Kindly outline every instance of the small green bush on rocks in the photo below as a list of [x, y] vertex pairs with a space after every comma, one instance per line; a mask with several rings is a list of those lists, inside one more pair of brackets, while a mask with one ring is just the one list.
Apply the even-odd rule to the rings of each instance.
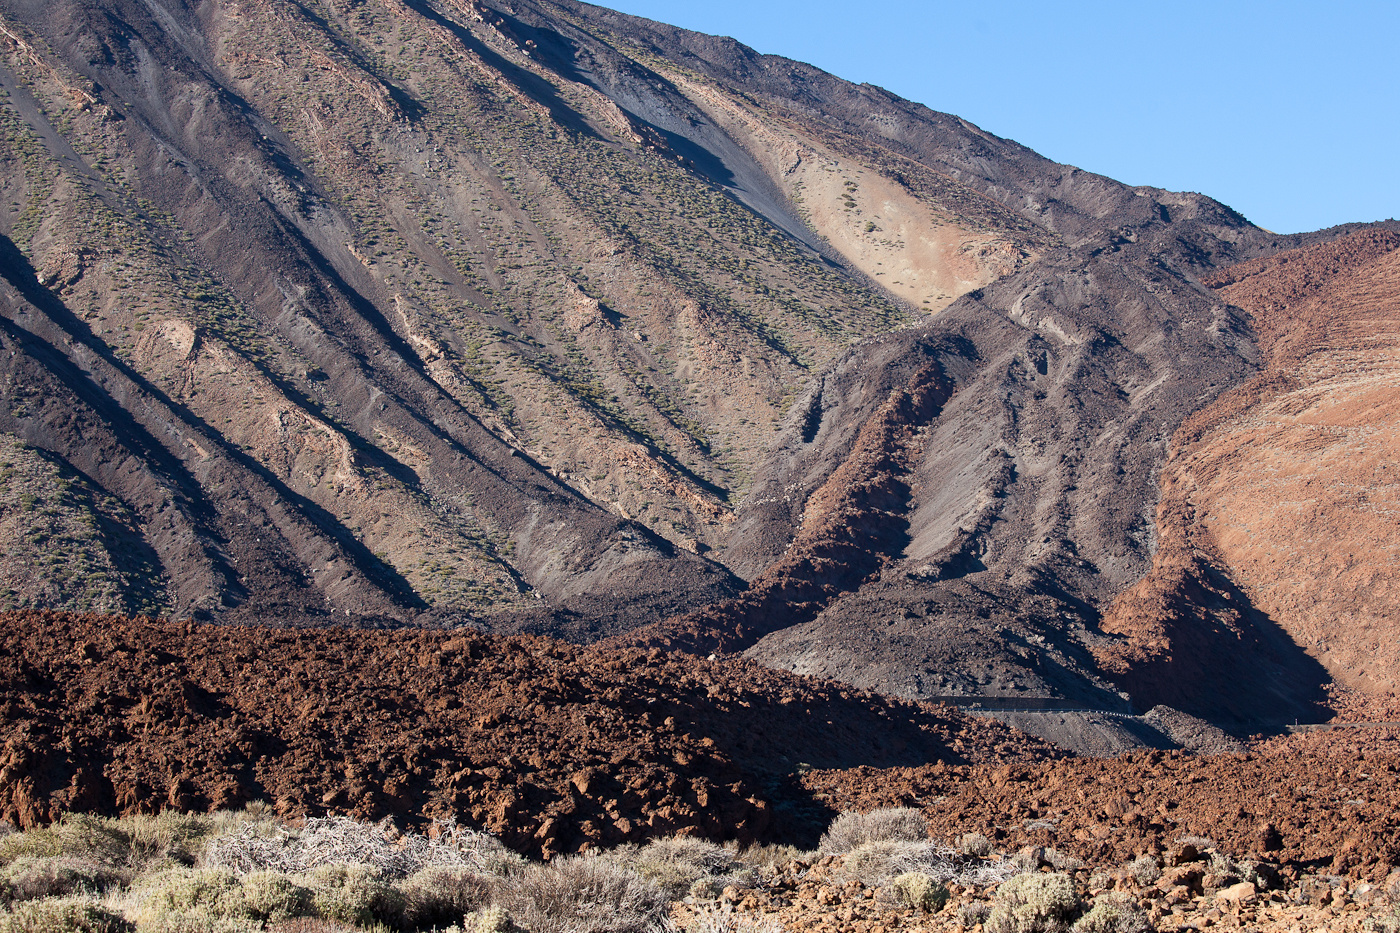
[[1081, 907], [1070, 878], [1061, 873], [1024, 873], [1016, 876], [1001, 884], [995, 893], [992, 911], [985, 924], [986, 933], [1058, 933], [1067, 929]]
[[906, 872], [895, 878], [890, 885], [898, 902], [903, 906], [927, 912], [935, 912], [941, 910], [950, 898], [950, 890], [923, 872]]
[[1108, 893], [1096, 898], [1091, 909], [1072, 925], [1072, 933], [1152, 933], [1153, 928], [1148, 919], [1141, 911], [1132, 897], [1118, 893]]

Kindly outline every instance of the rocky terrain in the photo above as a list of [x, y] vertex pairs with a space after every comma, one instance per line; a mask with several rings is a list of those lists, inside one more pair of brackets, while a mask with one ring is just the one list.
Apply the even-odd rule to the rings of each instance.
[[[1328, 681], [1375, 697], [1383, 719], [1394, 700], [1391, 581], [1397, 568], [1394, 505], [1399, 487], [1390, 474], [1397, 422], [1390, 394], [1397, 357], [1395, 322], [1400, 306], [1400, 236], [1380, 229], [1230, 267], [1205, 280], [1225, 299], [1249, 312], [1265, 358], [1259, 374], [1193, 415], [1177, 433], [1163, 475], [1157, 526], [1159, 545], [1151, 573], [1117, 599], [1102, 628], [1127, 635], [1131, 646], [1108, 648], [1127, 688], [1142, 702], [1163, 702], [1206, 715], [1225, 713], [1233, 703], [1297, 704], [1302, 688]], [[1228, 699], [1204, 693], [1195, 684], [1214, 677], [1227, 677], [1241, 687]], [[1198, 677], [1182, 676], [1195, 666]]]
[[3, 699], [7, 731], [0, 776], [2, 816], [29, 827], [70, 809], [131, 813], [234, 806], [265, 798], [288, 816], [342, 812], [362, 818], [455, 816], [494, 831], [515, 848], [537, 854], [650, 838], [684, 829], [714, 838], [793, 841], [808, 847], [836, 811], [884, 806], [919, 806], [939, 834], [983, 833], [1004, 849], [1040, 844], [1097, 864], [1157, 852], [1181, 835], [1207, 835], [1234, 854], [1267, 857], [1289, 870], [1382, 879], [1398, 859], [1400, 734], [1396, 727], [1343, 729], [1256, 740], [1234, 752], [1141, 751], [1115, 758], [1074, 759], [992, 720], [813, 682], [736, 659], [701, 661], [651, 652], [605, 653], [532, 637], [503, 638], [469, 632], [244, 629], [55, 614], [10, 613], [3, 618]]
[[[0, 0], [0, 611], [0, 817], [31, 828], [72, 810], [113, 814], [229, 807], [264, 798], [287, 819], [336, 813], [416, 822], [452, 815], [540, 858], [679, 834], [810, 846], [837, 810], [919, 807], [940, 839], [981, 833], [1002, 850], [1042, 849], [1084, 861], [1160, 926], [1356, 927], [1397, 864], [1396, 736], [1397, 414], [1400, 224], [1389, 222], [1279, 237], [1204, 195], [1131, 186], [1052, 162], [957, 118], [741, 45], [566, 0]], [[957, 928], [991, 892], [969, 887], [937, 916], [897, 912], [831, 862], [810, 862], [746, 908], [804, 929]], [[1286, 887], [1225, 903], [1180, 847], [1192, 835], [1273, 866]], [[1122, 873], [1140, 855], [1180, 870], [1167, 888]]]
[[262, 798], [290, 817], [339, 812], [366, 819], [453, 817], [488, 829], [517, 849], [537, 856], [644, 839], [683, 830], [718, 839], [814, 838], [832, 815], [799, 786], [800, 775], [812, 769], [1057, 757], [1056, 750], [998, 723], [778, 673], [751, 663], [694, 661], [653, 651], [601, 652], [534, 637], [503, 638], [471, 632], [254, 629], [54, 614], [10, 613], [0, 618], [0, 694], [6, 731], [0, 757], [0, 817], [27, 827], [71, 810], [124, 813], [231, 808]]
[[[1114, 758], [1071, 758], [992, 720], [823, 684], [734, 658], [706, 661], [652, 651], [602, 652], [542, 638], [439, 631], [395, 632], [209, 626], [56, 614], [11, 613], [1, 618], [0, 697], [8, 729], [0, 763], [0, 813], [25, 827], [37, 827], [66, 810], [132, 814], [238, 806], [264, 798], [287, 820], [339, 813], [415, 826], [452, 818], [491, 830], [519, 852], [546, 857], [677, 835], [797, 846], [756, 854], [759, 877], [674, 904], [681, 927], [716, 905], [793, 930], [972, 929], [996, 903], [1007, 869], [1069, 872], [1084, 899], [1126, 896], [1154, 928], [1359, 929], [1386, 916], [1400, 851], [1400, 727], [1346, 728], [1251, 740], [1230, 752], [1139, 751]], [[920, 811], [939, 852], [975, 853], [932, 913], [891, 900], [891, 875], [874, 858], [809, 852], [837, 812], [892, 806]], [[989, 852], [1018, 853], [1011, 864]]]

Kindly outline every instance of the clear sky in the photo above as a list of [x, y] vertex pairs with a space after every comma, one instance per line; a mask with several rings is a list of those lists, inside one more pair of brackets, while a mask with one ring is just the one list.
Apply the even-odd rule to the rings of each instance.
[[732, 36], [757, 50], [804, 61], [851, 81], [875, 84], [937, 110], [956, 114], [999, 136], [1011, 138], [1048, 157], [1129, 183], [1203, 192], [1229, 205], [1262, 226], [1281, 234], [1400, 216], [1400, 2], [1180, 1], [1176, 2], [971, 0], [955, 3], [897, 0], [610, 0], [602, 5], [698, 31]]

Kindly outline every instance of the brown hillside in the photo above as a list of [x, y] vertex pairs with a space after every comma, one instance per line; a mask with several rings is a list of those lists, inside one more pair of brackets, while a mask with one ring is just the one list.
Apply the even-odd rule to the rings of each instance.
[[[1266, 365], [1259, 376], [1203, 409], [1178, 430], [1162, 480], [1162, 503], [1158, 511], [1159, 550], [1151, 574], [1118, 599], [1103, 628], [1130, 636], [1134, 648], [1117, 659], [1123, 682], [1140, 700], [1169, 702], [1213, 688], [1198, 675], [1222, 672], [1219, 652], [1231, 640], [1266, 646], [1289, 638], [1321, 666], [1311, 671], [1295, 657], [1294, 671], [1317, 682], [1325, 677], [1370, 694], [1392, 695], [1400, 682], [1400, 635], [1394, 610], [1400, 573], [1400, 479], [1395, 470], [1400, 441], [1400, 234], [1376, 230], [1238, 265], [1206, 280], [1222, 297], [1252, 313]], [[1284, 690], [1296, 699], [1303, 684], [1294, 682]]]

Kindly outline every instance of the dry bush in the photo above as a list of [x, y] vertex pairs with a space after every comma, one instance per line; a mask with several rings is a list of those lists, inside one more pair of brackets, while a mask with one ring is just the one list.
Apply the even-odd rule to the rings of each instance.
[[301, 830], [250, 822], [210, 841], [204, 863], [214, 867], [225, 867], [240, 873], [261, 870], [298, 873], [329, 865], [368, 864], [390, 879], [405, 878], [424, 868], [435, 866], [467, 869], [480, 874], [505, 874], [518, 868], [524, 860], [491, 835], [448, 823], [439, 824], [437, 835], [398, 834], [383, 825], [365, 824], [343, 816], [308, 820]]
[[985, 933], [1056, 933], [1066, 930], [1081, 907], [1069, 876], [1062, 874], [1023, 873], [1001, 884], [995, 893], [992, 911], [985, 924]]
[[863, 844], [846, 854], [842, 861], [839, 872], [841, 876], [858, 880], [867, 886], [883, 885], [896, 875], [912, 870], [906, 866], [923, 862], [927, 844], [907, 841], [883, 840]]
[[928, 839], [928, 825], [919, 810], [910, 808], [881, 808], [864, 813], [843, 810], [833, 821], [819, 842], [819, 850], [826, 854], [843, 854], [865, 845], [878, 842], [916, 842]]
[[68, 897], [29, 901], [16, 906], [14, 910], [0, 915], [0, 933], [133, 933], [133, 925], [91, 897]]
[[1131, 862], [1128, 867], [1129, 874], [1141, 885], [1145, 886], [1153, 884], [1161, 877], [1161, 867], [1159, 863], [1154, 857], [1147, 855], [1140, 855]]
[[623, 867], [660, 886], [672, 897], [679, 897], [694, 890], [697, 884], [705, 884], [718, 890], [730, 885], [742, 887], [752, 886], [754, 879], [752, 871], [738, 864], [733, 852], [713, 843], [690, 837], [673, 837], [654, 840], [641, 847], [620, 847], [603, 856], [617, 862]]
[[780, 868], [796, 861], [815, 861], [817, 853], [803, 850], [791, 845], [781, 844], [762, 844], [749, 846], [738, 855], [738, 861], [757, 869], [769, 869]]
[[70, 858], [83, 859], [116, 869], [143, 871], [162, 864], [194, 864], [205, 840], [215, 830], [215, 821], [212, 817], [164, 811], [154, 816], [142, 815], [118, 819], [66, 813], [57, 823], [0, 838], [0, 864], [7, 864], [21, 858]]
[[207, 815], [182, 813], [174, 810], [167, 810], [155, 815], [138, 815], [116, 821], [129, 836], [133, 863], [142, 866], [168, 861], [189, 865], [195, 863], [207, 840], [215, 831], [216, 825], [214, 819]]
[[775, 918], [743, 913], [735, 911], [732, 905], [704, 905], [697, 909], [690, 921], [685, 925], [685, 933], [783, 933], [784, 928], [781, 922]]
[[1121, 893], [1108, 893], [1097, 898], [1090, 910], [1074, 923], [1072, 933], [1152, 933], [1153, 927], [1144, 913], [1139, 909], [1135, 899]]
[[544, 864], [532, 865], [523, 872], [502, 882], [498, 900], [520, 924], [533, 933], [651, 933], [662, 930], [669, 899], [661, 887], [626, 869], [611, 859], [583, 855], [558, 858]]
[[116, 821], [80, 814], [69, 814], [53, 824], [6, 836], [0, 840], [0, 864], [7, 865], [19, 858], [74, 858], [83, 859], [114, 867], [125, 867], [131, 863], [131, 837]]
[[990, 856], [993, 851], [993, 843], [987, 836], [981, 833], [966, 833], [959, 839], [958, 848], [963, 854], [982, 858]]
[[991, 911], [991, 905], [986, 901], [974, 899], [960, 903], [958, 910], [958, 920], [964, 929], [970, 929], [975, 926], [985, 924]]
[[879, 885], [898, 875], [910, 872], [922, 873], [943, 884], [984, 885], [998, 884], [1020, 871], [1011, 859], [984, 859], [960, 855], [950, 847], [934, 842], [885, 841], [866, 844], [849, 853], [842, 862], [841, 873], [859, 880], [868, 885]]
[[1181, 835], [1176, 841], [1177, 847], [1184, 847], [1189, 846], [1202, 853], [1215, 847], [1215, 842], [1207, 837], [1196, 835]]
[[462, 922], [467, 914], [489, 907], [493, 886], [491, 878], [466, 869], [456, 868], [434, 867], [419, 871], [398, 885], [404, 900], [404, 919], [406, 924], [414, 928], [445, 927]]

